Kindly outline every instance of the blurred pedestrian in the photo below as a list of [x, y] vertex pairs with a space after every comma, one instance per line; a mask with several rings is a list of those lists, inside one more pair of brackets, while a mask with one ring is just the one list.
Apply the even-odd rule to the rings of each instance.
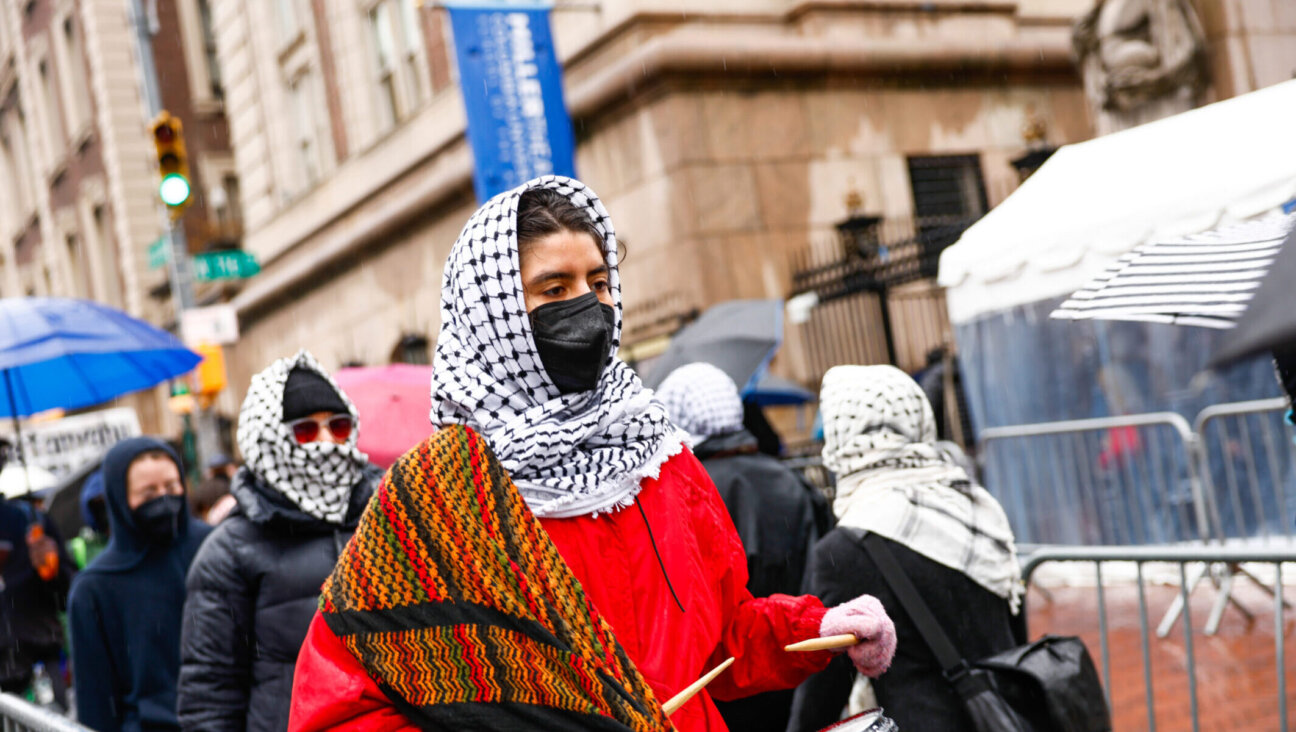
[[[757, 439], [743, 427], [743, 404], [736, 385], [724, 371], [709, 363], [692, 363], [674, 370], [661, 384], [656, 393], [675, 424], [690, 434], [693, 452], [712, 479], [734, 523], [746, 553], [749, 591], [756, 597], [801, 593], [811, 547], [831, 529], [831, 516], [825, 497], [776, 459], [758, 451]], [[792, 689], [768, 692], [732, 702], [716, 702], [729, 729], [756, 732], [763, 730], [782, 732], [786, 727], [792, 703]]]
[[247, 464], [235, 474], [232, 489], [238, 508], [209, 536], [190, 569], [182, 639], [179, 709], [181, 727], [187, 730], [287, 730], [295, 661], [318, 603], [320, 588], [351, 536], [382, 473], [357, 449], [358, 423], [352, 403], [308, 352], [276, 361], [253, 378], [239, 417], [238, 442]]
[[60, 669], [60, 658], [64, 644], [64, 635], [60, 615], [65, 609], [70, 585], [74, 575], [74, 563], [67, 555], [58, 532], [50, 519], [23, 498], [0, 501], [0, 616], [0, 682], [0, 690], [21, 694], [32, 687], [36, 669], [42, 667], [52, 685], [53, 701], [60, 707], [67, 708], [66, 687]]
[[84, 482], [81, 489], [80, 503], [82, 526], [77, 535], [68, 541], [68, 550], [78, 569], [85, 569], [107, 546], [110, 536], [109, 521], [102, 467], [89, 475]]
[[189, 565], [210, 528], [190, 516], [180, 459], [166, 443], [151, 437], [135, 437], [117, 443], [106, 455], [102, 466], [111, 534], [108, 547], [74, 581], [69, 605], [74, 681], [78, 722], [100, 732], [180, 729], [175, 709], [181, 624], [185, 592], [184, 581]]
[[[733, 698], [793, 686], [828, 663], [830, 652], [788, 654], [783, 645], [819, 636], [822, 628], [846, 628], [868, 641], [859, 645], [864, 670], [879, 674], [890, 659], [890, 623], [872, 598], [861, 598], [828, 611], [817, 598], [780, 595], [755, 600], [747, 589], [746, 556], [713, 484], [651, 392], [616, 355], [621, 329], [621, 301], [616, 242], [609, 216], [598, 198], [579, 181], [548, 175], [490, 199], [469, 220], [446, 262], [442, 291], [442, 328], [437, 342], [432, 391], [432, 421], [443, 429], [462, 423], [485, 438], [593, 605], [660, 701], [670, 698], [727, 656], [738, 658], [731, 668], [670, 718], [684, 732], [726, 730], [710, 696]], [[379, 677], [388, 693], [377, 692], [366, 663], [376, 659], [343, 644], [345, 608], [331, 607], [314, 620], [298, 664], [291, 729], [377, 729], [398, 713], [410, 720], [457, 698], [455, 689], [428, 689], [432, 669], [420, 665]], [[441, 630], [429, 620], [407, 612], [381, 626], [404, 636], [435, 639]], [[466, 668], [477, 661], [470, 645], [442, 642], [437, 652]], [[443, 550], [457, 562], [483, 562], [492, 574], [510, 572], [491, 556], [465, 557]], [[394, 542], [391, 571], [418, 561]], [[480, 717], [465, 717], [454, 729], [495, 729]], [[457, 464], [464, 477], [439, 478], [467, 481], [475, 466], [465, 455]], [[539, 675], [517, 681], [540, 694]], [[496, 714], [523, 714], [526, 704], [496, 709]], [[437, 587], [434, 576], [425, 571], [419, 586]], [[433, 475], [424, 491], [434, 491]]]
[[[878, 597], [896, 624], [898, 651], [889, 672], [872, 681], [878, 702], [905, 732], [974, 732], [961, 700], [916, 628], [896, 599], [861, 543], [864, 532], [880, 535], [964, 658], [982, 658], [1025, 642], [1020, 607], [1023, 590], [1012, 532], [1000, 504], [970, 477], [949, 452], [937, 448], [934, 416], [922, 389], [911, 378], [892, 366], [838, 366], [825, 373], [820, 401], [825, 427], [824, 462], [838, 477], [834, 510], [839, 524], [813, 550], [811, 588], [828, 602], [868, 592]], [[789, 732], [818, 730], [836, 721], [851, 692], [854, 675], [844, 664], [836, 663], [798, 688]]]
[[763, 454], [777, 458], [782, 455], [783, 445], [781, 436], [770, 423], [761, 406], [754, 399], [746, 399], [743, 404], [744, 413], [743, 424], [745, 429], [756, 438], [759, 451]]
[[[1296, 403], [1296, 342], [1275, 348], [1272, 352], [1277, 380], [1288, 398], [1289, 404]], [[1292, 424], [1292, 416], [1289, 409], [1288, 422]]]
[[191, 493], [190, 498], [192, 514], [207, 524], [214, 526], [220, 523], [233, 509], [237, 502], [231, 494], [231, 484], [237, 470], [237, 464], [225, 454], [217, 454], [208, 461], [208, 467], [203, 480]]

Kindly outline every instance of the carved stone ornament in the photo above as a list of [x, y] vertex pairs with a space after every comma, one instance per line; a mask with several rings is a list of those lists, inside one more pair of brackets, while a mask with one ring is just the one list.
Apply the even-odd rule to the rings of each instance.
[[1098, 0], [1094, 8], [1075, 23], [1072, 34], [1073, 44], [1079, 59], [1086, 94], [1099, 134], [1105, 134], [1192, 109], [1207, 83], [1205, 38], [1201, 25], [1189, 0]]

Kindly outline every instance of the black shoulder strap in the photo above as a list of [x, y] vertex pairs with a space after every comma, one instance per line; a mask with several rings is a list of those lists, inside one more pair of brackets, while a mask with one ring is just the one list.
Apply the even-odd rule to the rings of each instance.
[[881, 572], [885, 580], [935, 656], [947, 676], [955, 674], [966, 666], [965, 661], [948, 637], [917, 590], [898, 563], [881, 536], [866, 532], [862, 538], [863, 547]]

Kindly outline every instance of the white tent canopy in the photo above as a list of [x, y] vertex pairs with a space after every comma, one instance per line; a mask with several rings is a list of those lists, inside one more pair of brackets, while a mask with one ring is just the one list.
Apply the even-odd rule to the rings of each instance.
[[1296, 197], [1296, 79], [1118, 133], [1061, 148], [1013, 194], [963, 234], [941, 257], [939, 281], [945, 288], [952, 322], [963, 323], [990, 312], [1070, 294], [1113, 263], [1118, 257], [1144, 242], [1202, 232], [1223, 223], [1267, 213]]

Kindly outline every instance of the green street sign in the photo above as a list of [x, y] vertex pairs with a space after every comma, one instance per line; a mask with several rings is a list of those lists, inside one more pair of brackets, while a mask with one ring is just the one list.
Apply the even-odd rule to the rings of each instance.
[[260, 266], [252, 254], [241, 250], [200, 253], [193, 257], [194, 278], [199, 281], [211, 281], [231, 279], [243, 279], [251, 277], [260, 272]]
[[158, 269], [167, 265], [169, 261], [169, 250], [167, 237], [162, 237], [148, 247], [147, 253], [148, 269]]

